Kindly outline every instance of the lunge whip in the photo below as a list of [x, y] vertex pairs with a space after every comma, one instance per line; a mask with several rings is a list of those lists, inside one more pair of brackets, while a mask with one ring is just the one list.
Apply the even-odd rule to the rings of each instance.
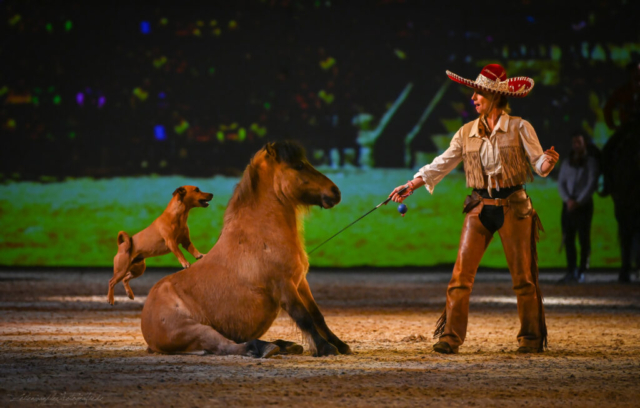
[[[391, 196], [384, 201], [348, 225], [326, 240], [317, 246], [312, 250], [308, 254], [312, 253], [329, 241], [347, 229], [351, 226], [383, 205], [385, 205], [391, 200]], [[409, 187], [405, 187], [396, 193], [401, 194], [406, 191]]]

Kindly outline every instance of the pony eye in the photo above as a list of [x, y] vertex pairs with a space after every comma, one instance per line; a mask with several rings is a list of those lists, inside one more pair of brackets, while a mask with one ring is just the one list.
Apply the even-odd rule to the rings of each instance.
[[197, 188], [193, 191], [197, 192], [200, 192], [199, 188]]
[[298, 170], [302, 170], [304, 168], [304, 164], [301, 162], [297, 163], [294, 167], [294, 169]]

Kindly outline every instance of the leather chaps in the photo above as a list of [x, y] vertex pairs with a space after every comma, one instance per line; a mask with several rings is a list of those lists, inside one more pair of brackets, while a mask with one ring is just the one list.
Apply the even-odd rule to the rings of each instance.
[[539, 286], [536, 244], [538, 240], [538, 231], [543, 229], [541, 223], [524, 190], [519, 190], [505, 199], [483, 199], [476, 192], [465, 201], [466, 216], [464, 221], [457, 258], [447, 291], [445, 311], [439, 320], [434, 337], [448, 343], [456, 353], [466, 336], [469, 310], [469, 301], [476, 273], [482, 257], [494, 235], [482, 223], [479, 216], [485, 205], [495, 205], [503, 208], [504, 222], [498, 230], [512, 279], [521, 326], [517, 337], [519, 346], [532, 347], [542, 351], [547, 346], [547, 334], [542, 297]]

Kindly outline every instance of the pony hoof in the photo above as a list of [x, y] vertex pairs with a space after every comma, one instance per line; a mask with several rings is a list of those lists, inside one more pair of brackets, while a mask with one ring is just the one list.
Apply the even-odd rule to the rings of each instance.
[[275, 344], [259, 340], [258, 339], [247, 342], [247, 355], [251, 357], [258, 358], [268, 358], [280, 352], [280, 348]]
[[338, 355], [340, 354], [337, 348], [333, 345], [329, 343], [327, 343], [321, 347], [319, 347], [314, 357], [333, 356]]
[[298, 355], [302, 354], [304, 352], [304, 348], [300, 345], [293, 342], [286, 341], [282, 340], [277, 340], [272, 343], [278, 346], [280, 350], [279, 354]]
[[344, 344], [338, 347], [338, 349], [339, 353], [345, 355], [350, 355], [354, 354], [353, 352], [347, 344]]
[[129, 299], [134, 300], [134, 294], [132, 293], [128, 293], [128, 295]]

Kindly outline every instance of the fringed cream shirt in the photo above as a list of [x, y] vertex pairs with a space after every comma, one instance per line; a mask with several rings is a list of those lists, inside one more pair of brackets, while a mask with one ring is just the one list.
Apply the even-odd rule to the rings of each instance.
[[[437, 184], [462, 161], [462, 145], [461, 128], [453, 137], [447, 150], [427, 165], [423, 167], [415, 174], [414, 178], [421, 177], [425, 183], [427, 189], [431, 194]], [[502, 169], [496, 137], [497, 132], [508, 132], [510, 116], [503, 112], [500, 117], [489, 138], [485, 137], [480, 148], [480, 154], [483, 172], [491, 182], [496, 176], [502, 173]], [[549, 174], [550, 170], [545, 173], [541, 172], [541, 166], [548, 157], [544, 154], [535, 131], [529, 122], [522, 119], [518, 129], [520, 138], [524, 147], [527, 158], [538, 175], [545, 177]], [[479, 118], [474, 121], [469, 137], [480, 137], [478, 130]], [[500, 189], [497, 185], [489, 186], [489, 188]]]

